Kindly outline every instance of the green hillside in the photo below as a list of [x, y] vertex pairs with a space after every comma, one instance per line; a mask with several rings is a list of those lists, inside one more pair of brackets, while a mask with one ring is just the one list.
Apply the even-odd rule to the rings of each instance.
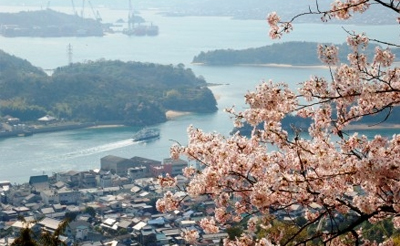
[[69, 66], [57, 68], [51, 76], [47, 75], [38, 68], [33, 67], [28, 62], [0, 51], [0, 116], [10, 115], [25, 121], [35, 120], [44, 115], [48, 114], [64, 119], [84, 122], [91, 121], [118, 121], [134, 125], [147, 125], [166, 121], [165, 111], [170, 110], [176, 110], [196, 112], [213, 112], [217, 110], [216, 101], [212, 93], [207, 87], [204, 79], [196, 77], [193, 72], [182, 65], [174, 66], [161, 65], [149, 63], [113, 61], [99, 61], [73, 64]]
[[[213, 51], [202, 52], [193, 58], [193, 63], [199, 63], [207, 65], [229, 65], [254, 64], [254, 65], [275, 63], [276, 64], [282, 64], [301, 65], [305, 66], [310, 65], [323, 65], [321, 61], [318, 59], [317, 52], [317, 47], [318, 43], [311, 42], [292, 41], [294, 42], [276, 43], [274, 44], [256, 48], [252, 48], [240, 50], [226, 49], [213, 50]], [[349, 47], [345, 44], [337, 45], [339, 48], [339, 58], [341, 62], [347, 62], [347, 55], [350, 51]], [[371, 44], [366, 52], [371, 58], [373, 56], [374, 49], [376, 45]]]

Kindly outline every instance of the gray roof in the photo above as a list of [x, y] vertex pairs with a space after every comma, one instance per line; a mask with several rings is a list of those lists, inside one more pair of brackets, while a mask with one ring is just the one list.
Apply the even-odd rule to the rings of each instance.
[[61, 221], [50, 218], [49, 217], [45, 217], [44, 219], [37, 223], [39, 224], [46, 227], [47, 228], [53, 229], [53, 230], [57, 229], [59, 225], [61, 222]]
[[102, 158], [101, 159], [101, 160], [105, 160], [114, 162], [116, 163], [124, 161], [129, 160], [129, 159], [124, 158], [112, 155], [108, 155]]
[[41, 208], [41, 212], [44, 214], [50, 214], [55, 212], [53, 208], [51, 207], [47, 208]]
[[39, 175], [37, 176], [31, 176], [29, 180], [29, 184], [31, 184], [44, 183], [49, 181], [48, 176], [49, 175]]
[[118, 225], [118, 227], [125, 228], [125, 229], [129, 227], [133, 224], [133, 222], [128, 220], [121, 220]]

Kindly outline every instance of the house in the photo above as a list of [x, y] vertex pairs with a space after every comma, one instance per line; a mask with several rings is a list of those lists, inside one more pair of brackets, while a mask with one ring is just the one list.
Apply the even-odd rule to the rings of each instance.
[[55, 191], [57, 190], [44, 190], [40, 192], [40, 195], [44, 204], [48, 205], [56, 203], [59, 203], [59, 197], [57, 192]]
[[55, 212], [61, 212], [65, 210], [65, 205], [62, 205], [59, 203], [55, 204], [52, 205], [52, 206]]
[[59, 190], [58, 189], [59, 203], [64, 204], [77, 204], [80, 198], [80, 192], [77, 190], [73, 190], [65, 188], [63, 188]]
[[81, 185], [79, 186], [87, 188], [92, 188], [97, 187], [97, 179], [96, 177], [97, 175], [91, 172], [81, 172], [80, 175]]
[[38, 194], [31, 193], [22, 200], [22, 204], [36, 203], [37, 202], [40, 200], [40, 196], [36, 195]]
[[57, 120], [55, 117], [48, 115], [46, 115], [38, 119], [39, 122], [46, 124], [54, 122]]
[[18, 217], [18, 215], [16, 211], [12, 210], [0, 210], [0, 219], [4, 221], [15, 221]]
[[41, 229], [49, 232], [54, 233], [55, 230], [61, 225], [62, 221], [55, 219], [47, 217], [43, 218], [43, 219], [36, 223], [35, 227], [37, 227]]
[[129, 179], [135, 180], [135, 179], [143, 177], [147, 172], [146, 167], [142, 166], [138, 167], [134, 167], [128, 168], [127, 175]]
[[15, 185], [11, 187], [10, 188], [5, 194], [7, 199], [6, 199], [8, 203], [16, 205], [21, 205], [23, 200], [29, 195], [31, 194], [31, 186], [28, 184], [24, 184], [22, 185]]
[[52, 207], [49, 207], [45, 208], [41, 208], [41, 213], [45, 215], [49, 215], [55, 213], [54, 209]]
[[40, 193], [43, 203], [47, 205], [60, 203], [61, 204], [65, 205], [66, 204], [77, 204], [80, 199], [81, 195], [79, 191], [77, 190], [72, 190], [65, 187], [62, 188], [58, 190], [45, 190]]
[[139, 238], [139, 242], [143, 245], [156, 245], [157, 241], [156, 232], [151, 226], [144, 226], [140, 231]]
[[24, 222], [19, 220], [16, 220], [11, 226], [13, 233], [18, 236], [23, 228], [29, 228], [33, 230], [33, 228], [36, 224], [35, 222], [29, 221]]
[[117, 220], [110, 218], [106, 218], [108, 219], [103, 220], [101, 224], [100, 225], [103, 229], [110, 232], [114, 231], [114, 232], [118, 230], [118, 226], [119, 222], [117, 222]]
[[86, 240], [89, 234], [90, 228], [90, 223], [89, 223], [85, 221], [77, 220], [69, 223], [66, 230], [66, 234], [71, 237], [76, 239], [77, 240]]
[[25, 216], [29, 215], [30, 211], [30, 209], [24, 206], [19, 206], [21, 207], [14, 207], [13, 209], [17, 214], [17, 216]]
[[71, 187], [78, 187], [80, 184], [80, 173], [76, 171], [72, 170], [71, 170], [67, 172], [59, 172], [55, 174], [55, 178], [57, 182], [62, 182], [69, 185]]
[[130, 220], [129, 220], [123, 219], [125, 220], [120, 220], [119, 224], [118, 225], [119, 228], [125, 229], [129, 231], [130, 230], [132, 230], [131, 225], [132, 227], [133, 222]]
[[70, 171], [68, 171], [67, 174], [69, 177], [69, 181], [68, 183], [70, 187], [79, 187], [80, 183], [80, 176], [79, 172], [72, 170]]
[[29, 180], [29, 185], [31, 185], [33, 190], [39, 193], [41, 191], [45, 190], [49, 190], [49, 180], [48, 175], [40, 175], [36, 176], [31, 176]]
[[101, 175], [100, 176], [100, 187], [102, 188], [111, 187], [112, 185], [112, 176], [114, 176], [110, 173], [112, 172], [109, 172], [105, 173]]

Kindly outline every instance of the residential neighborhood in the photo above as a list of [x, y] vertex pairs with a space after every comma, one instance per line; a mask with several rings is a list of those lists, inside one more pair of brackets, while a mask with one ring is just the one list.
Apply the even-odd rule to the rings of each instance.
[[184, 185], [188, 180], [182, 175], [182, 169], [189, 165], [187, 161], [167, 158], [161, 161], [148, 159], [136, 156], [130, 159], [109, 155], [100, 159], [100, 169], [84, 171], [77, 171], [59, 172], [49, 176], [45, 174], [30, 177], [28, 182], [23, 184], [12, 184], [8, 181], [0, 181], [0, 246], [10, 245], [18, 237], [21, 230], [28, 227], [37, 235], [43, 232], [54, 233], [63, 221], [68, 218], [69, 222], [67, 228], [59, 239], [68, 245], [129, 245], [187, 245], [180, 234], [185, 230], [197, 230], [200, 236], [200, 245], [218, 245], [229, 235], [225, 233], [207, 234], [198, 226], [198, 221], [207, 216], [212, 216], [214, 204], [209, 198], [203, 197], [193, 200], [184, 197], [186, 193], [182, 192], [183, 203], [182, 210], [166, 214], [162, 214], [156, 210], [155, 204], [165, 191], [158, 185], [157, 176], [168, 174], [178, 179], [178, 186]]

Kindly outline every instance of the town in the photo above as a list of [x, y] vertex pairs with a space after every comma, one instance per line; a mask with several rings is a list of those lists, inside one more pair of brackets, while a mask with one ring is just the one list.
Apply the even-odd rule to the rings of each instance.
[[[183, 210], [161, 215], [156, 209], [155, 204], [165, 191], [157, 182], [157, 176], [168, 174], [177, 178], [179, 187], [184, 185], [189, 181], [182, 174], [182, 169], [190, 165], [186, 160], [166, 158], [162, 162], [135, 156], [130, 159], [109, 155], [100, 159], [100, 169], [84, 171], [71, 171], [54, 173], [50, 176], [44, 174], [30, 177], [28, 183], [20, 184], [13, 184], [9, 181], [0, 181], [0, 246], [11, 245], [14, 239], [18, 237], [21, 230], [27, 226], [37, 235], [44, 231], [53, 233], [67, 217], [70, 221], [65, 231], [60, 238], [66, 245], [186, 245], [181, 235], [184, 230], [197, 230], [201, 238], [199, 245], [219, 245], [228, 236], [226, 232], [211, 234], [205, 233], [197, 223], [202, 218], [213, 215], [214, 202], [206, 197], [202, 197], [195, 200], [187, 198], [183, 199]], [[182, 192], [182, 198], [186, 193]]]

